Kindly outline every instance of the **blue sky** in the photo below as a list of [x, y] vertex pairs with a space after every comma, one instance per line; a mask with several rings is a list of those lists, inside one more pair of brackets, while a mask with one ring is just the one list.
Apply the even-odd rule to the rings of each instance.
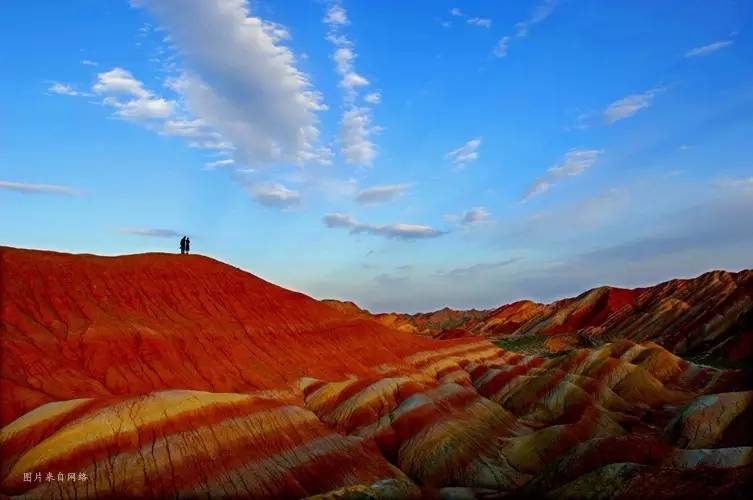
[[177, 250], [179, 235], [190, 234], [195, 251], [227, 261], [279, 284], [322, 298], [348, 298], [375, 311], [489, 307], [524, 297], [547, 301], [603, 284], [637, 286], [720, 268], [732, 270], [753, 267], [753, 2], [536, 0], [515, 2], [425, 1], [421, 2], [154, 0], [90, 2], [6, 2], [0, 20], [0, 53], [5, 77], [0, 82], [0, 244], [102, 254]]

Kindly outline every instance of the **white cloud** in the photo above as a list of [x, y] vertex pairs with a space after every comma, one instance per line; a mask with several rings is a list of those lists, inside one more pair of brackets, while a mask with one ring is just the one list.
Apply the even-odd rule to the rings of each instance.
[[450, 11], [450, 15], [458, 17], [463, 16], [463, 14], [459, 8], [452, 8]]
[[535, 181], [523, 197], [523, 201], [527, 201], [533, 197], [545, 192], [557, 181], [562, 178], [581, 175], [586, 170], [594, 165], [602, 152], [600, 150], [588, 149], [576, 149], [567, 152], [561, 162], [548, 169], [545, 175]]
[[346, 11], [339, 5], [335, 4], [330, 7], [327, 11], [324, 21], [326, 24], [335, 25], [345, 25], [349, 23]]
[[[312, 86], [307, 76], [296, 68], [294, 55], [290, 49], [280, 43], [290, 36], [283, 27], [250, 15], [247, 0], [238, 0], [227, 2], [196, 0], [175, 1], [165, 0], [139, 0], [138, 5], [145, 6], [156, 16], [172, 44], [187, 64], [179, 78], [173, 80], [171, 88], [180, 93], [190, 114], [217, 132], [235, 147], [236, 161], [248, 164], [282, 162], [327, 161], [327, 150], [316, 145], [319, 135], [316, 112], [325, 109], [320, 94]], [[201, 29], [196, 29], [196, 19], [201, 19]]]
[[142, 82], [138, 80], [128, 71], [120, 67], [116, 67], [109, 71], [98, 74], [97, 81], [93, 87], [93, 91], [100, 94], [123, 94], [141, 98], [147, 98], [152, 95], [144, 87]]
[[625, 119], [632, 116], [641, 110], [650, 106], [654, 97], [659, 93], [660, 89], [651, 89], [643, 93], [630, 95], [615, 101], [606, 108], [603, 113], [604, 120], [609, 124]]
[[215, 169], [217, 168], [231, 166], [235, 164], [235, 162], [233, 159], [225, 158], [226, 159], [221, 159], [205, 163], [204, 168], [207, 170]]
[[175, 109], [175, 103], [162, 98], [140, 98], [131, 100], [124, 102], [112, 97], [104, 98], [103, 103], [116, 109], [115, 114], [122, 118], [135, 121], [164, 119], [170, 117], [173, 113]]
[[686, 58], [694, 57], [705, 56], [709, 55], [719, 50], [732, 45], [734, 41], [730, 40], [721, 40], [702, 46], [691, 49], [686, 52], [685, 55]]
[[467, 24], [485, 28], [491, 28], [492, 20], [488, 18], [472, 17], [466, 20]]
[[481, 138], [474, 138], [465, 143], [464, 145], [457, 149], [453, 150], [446, 154], [446, 158], [450, 159], [454, 165], [461, 168], [478, 159], [479, 155], [478, 150], [481, 144]]
[[89, 94], [84, 92], [78, 91], [71, 86], [71, 85], [58, 82], [53, 82], [48, 89], [48, 93], [49, 92], [60, 95], [75, 96], [88, 96]]
[[[197, 119], [172, 119], [164, 121], [161, 132], [167, 135], [198, 139], [204, 137], [211, 133], [208, 126], [201, 120]], [[219, 134], [215, 138], [220, 139]]]
[[365, 101], [370, 104], [379, 104], [381, 101], [381, 93], [379, 92], [374, 92], [367, 94], [364, 98]]
[[327, 214], [323, 219], [324, 224], [328, 227], [333, 228], [344, 228], [349, 230], [353, 234], [364, 233], [392, 238], [405, 239], [421, 239], [438, 237], [446, 233], [424, 225], [408, 224], [401, 223], [386, 225], [377, 225], [361, 223], [356, 220], [350, 215], [334, 213], [335, 214]]
[[371, 164], [376, 156], [376, 149], [374, 143], [369, 140], [369, 136], [375, 131], [371, 124], [370, 109], [363, 107], [353, 107], [343, 113], [341, 124], [341, 135], [340, 140], [341, 152], [349, 164], [361, 166], [367, 166]]
[[498, 40], [493, 51], [494, 57], [502, 58], [507, 56], [510, 43], [513, 37], [519, 39], [527, 37], [531, 27], [543, 21], [551, 15], [557, 7], [559, 0], [544, 0], [535, 7], [529, 18], [523, 21], [519, 22], [515, 25], [515, 33], [511, 36], [505, 36]]
[[349, 72], [342, 78], [341, 83], [342, 86], [350, 89], [356, 87], [360, 87], [369, 85], [369, 81], [362, 76], [358, 74], [353, 72]]
[[176, 102], [154, 95], [151, 91], [147, 90], [142, 82], [134, 77], [130, 72], [122, 68], [117, 67], [109, 71], [98, 73], [97, 81], [92, 88], [94, 92], [104, 96], [102, 103], [115, 109], [115, 116], [132, 121], [146, 121], [163, 120], [172, 116], [176, 109]]
[[361, 204], [373, 204], [391, 201], [403, 195], [408, 188], [408, 184], [396, 184], [392, 185], [383, 185], [370, 187], [359, 191], [355, 198], [356, 201]]
[[450, 215], [446, 216], [447, 220], [452, 223], [466, 226], [478, 224], [489, 220], [491, 215], [487, 209], [483, 207], [474, 207], [457, 215]]
[[129, 227], [124, 228], [120, 228], [118, 231], [122, 233], [136, 235], [141, 236], [163, 238], [174, 238], [180, 236], [180, 233], [170, 229], [154, 228], [147, 228]]
[[540, 178], [535, 181], [529, 189], [524, 196], [523, 201], [526, 201], [533, 197], [548, 191], [552, 184], [553, 183], [544, 178]]
[[548, 173], [553, 177], [576, 176], [581, 174], [595, 163], [601, 151], [597, 150], [584, 150], [572, 150], [566, 153], [563, 161], [549, 169]]
[[56, 194], [70, 196], [75, 196], [81, 194], [78, 190], [67, 186], [59, 185], [45, 184], [25, 183], [9, 181], [0, 181], [0, 189], [14, 191], [27, 194]]
[[81, 62], [82, 65], [91, 66], [97, 66], [98, 64], [97, 62], [90, 60], [86, 59], [83, 59]]
[[505, 36], [499, 39], [494, 49], [493, 53], [495, 57], [500, 58], [506, 57], [508, 52], [510, 40], [510, 36]]
[[336, 63], [336, 70], [341, 75], [345, 75], [352, 71], [352, 65], [355, 55], [351, 47], [347, 46], [342, 46], [337, 48], [332, 56]]
[[[356, 71], [354, 63], [357, 56], [352, 43], [340, 30], [344, 25], [349, 24], [346, 11], [338, 3], [330, 6], [324, 19], [329, 28], [327, 40], [336, 47], [332, 57], [335, 62], [335, 67], [340, 79], [339, 85], [344, 89], [344, 110], [341, 118], [340, 145], [340, 151], [346, 162], [352, 165], [367, 166], [371, 164], [376, 156], [376, 147], [369, 137], [379, 129], [371, 125], [371, 108], [356, 104], [360, 89], [369, 86], [370, 82]], [[377, 104], [380, 99], [380, 95], [377, 91], [366, 95], [364, 102], [368, 104]]]
[[252, 198], [263, 205], [279, 208], [287, 208], [301, 203], [301, 195], [296, 191], [287, 188], [281, 184], [277, 183], [263, 184], [255, 186], [249, 188]]
[[528, 35], [530, 27], [541, 22], [550, 16], [554, 11], [558, 4], [559, 0], [545, 0], [536, 6], [531, 16], [526, 20], [516, 24], [516, 37], [524, 37]]

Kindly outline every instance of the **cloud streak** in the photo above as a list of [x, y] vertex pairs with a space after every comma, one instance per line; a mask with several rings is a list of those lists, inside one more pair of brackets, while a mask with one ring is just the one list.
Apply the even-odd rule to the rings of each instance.
[[356, 202], [366, 205], [382, 203], [391, 201], [403, 195], [408, 188], [408, 184], [395, 184], [393, 185], [383, 185], [375, 186], [361, 190], [357, 194], [355, 198]]
[[436, 238], [446, 233], [444, 232], [424, 225], [397, 223], [398, 224], [382, 225], [367, 224], [359, 222], [349, 215], [345, 214], [334, 213], [332, 214], [327, 214], [323, 219], [324, 224], [330, 228], [341, 228], [348, 229], [351, 234], [355, 234], [364, 233], [386, 237], [406, 240]]
[[616, 122], [630, 117], [642, 110], [647, 108], [651, 105], [654, 98], [662, 89], [651, 89], [642, 93], [629, 95], [613, 102], [604, 110], [603, 115], [604, 121], [608, 124], [612, 124]]
[[287, 208], [301, 204], [302, 198], [299, 192], [287, 188], [283, 185], [278, 183], [272, 183], [268, 184], [262, 184], [248, 188], [253, 199], [263, 205], [276, 208]]
[[491, 262], [483, 262], [471, 265], [472, 266], [454, 268], [447, 271], [439, 271], [438, 274], [447, 277], [452, 277], [461, 279], [478, 278], [483, 278], [488, 272], [507, 267], [521, 260], [518, 256], [504, 260]]
[[528, 190], [523, 197], [522, 201], [526, 201], [549, 190], [553, 184], [564, 178], [576, 176], [580, 175], [595, 164], [601, 153], [601, 150], [589, 149], [574, 149], [566, 153], [562, 161], [548, 169], [544, 176], [537, 179]]
[[492, 20], [488, 18], [475, 17], [471, 17], [466, 20], [467, 24], [479, 27], [486, 28], [490, 28], [492, 24]]
[[70, 196], [76, 196], [82, 194], [76, 189], [71, 187], [60, 185], [27, 183], [8, 181], [0, 181], [0, 189], [12, 191], [27, 194], [50, 194]]
[[521, 39], [527, 37], [531, 28], [535, 25], [540, 23], [549, 17], [557, 7], [559, 0], [545, 0], [535, 7], [529, 18], [523, 21], [516, 23], [515, 28], [515, 34], [504, 36], [498, 40], [493, 50], [494, 57], [503, 58], [507, 56], [510, 43], [515, 39]]
[[59, 95], [74, 96], [87, 96], [92, 95], [85, 92], [79, 91], [69, 84], [58, 82], [53, 82], [48, 89], [48, 92]]
[[446, 215], [446, 220], [451, 223], [466, 226], [476, 225], [489, 220], [491, 215], [487, 209], [483, 207], [474, 207], [459, 214]]
[[447, 153], [446, 158], [450, 160], [457, 168], [462, 168], [475, 161], [479, 158], [479, 154], [478, 150], [481, 144], [481, 138], [475, 138], [468, 141], [462, 146]]
[[707, 56], [724, 48], [731, 46], [734, 42], [731, 40], [720, 40], [709, 44], [691, 49], [686, 52], [684, 56], [685, 58], [689, 58]]

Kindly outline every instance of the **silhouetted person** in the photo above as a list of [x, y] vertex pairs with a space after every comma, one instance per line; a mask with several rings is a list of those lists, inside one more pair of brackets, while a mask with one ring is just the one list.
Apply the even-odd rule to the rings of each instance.
[[185, 236], [183, 236], [180, 241], [180, 248], [181, 254], [185, 254], [187, 245], [186, 244], [187, 237]]
[[185, 242], [185, 253], [188, 254], [190, 253], [190, 238], [188, 237], [186, 237]]

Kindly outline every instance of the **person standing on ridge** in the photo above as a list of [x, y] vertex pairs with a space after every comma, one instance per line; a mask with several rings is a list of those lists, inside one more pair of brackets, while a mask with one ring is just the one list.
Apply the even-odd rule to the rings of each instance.
[[180, 250], [181, 254], [185, 254], [186, 252], [186, 243], [187, 237], [185, 236], [183, 236], [180, 241]]
[[186, 236], [185, 239], [185, 253], [188, 254], [190, 253], [190, 238]]

